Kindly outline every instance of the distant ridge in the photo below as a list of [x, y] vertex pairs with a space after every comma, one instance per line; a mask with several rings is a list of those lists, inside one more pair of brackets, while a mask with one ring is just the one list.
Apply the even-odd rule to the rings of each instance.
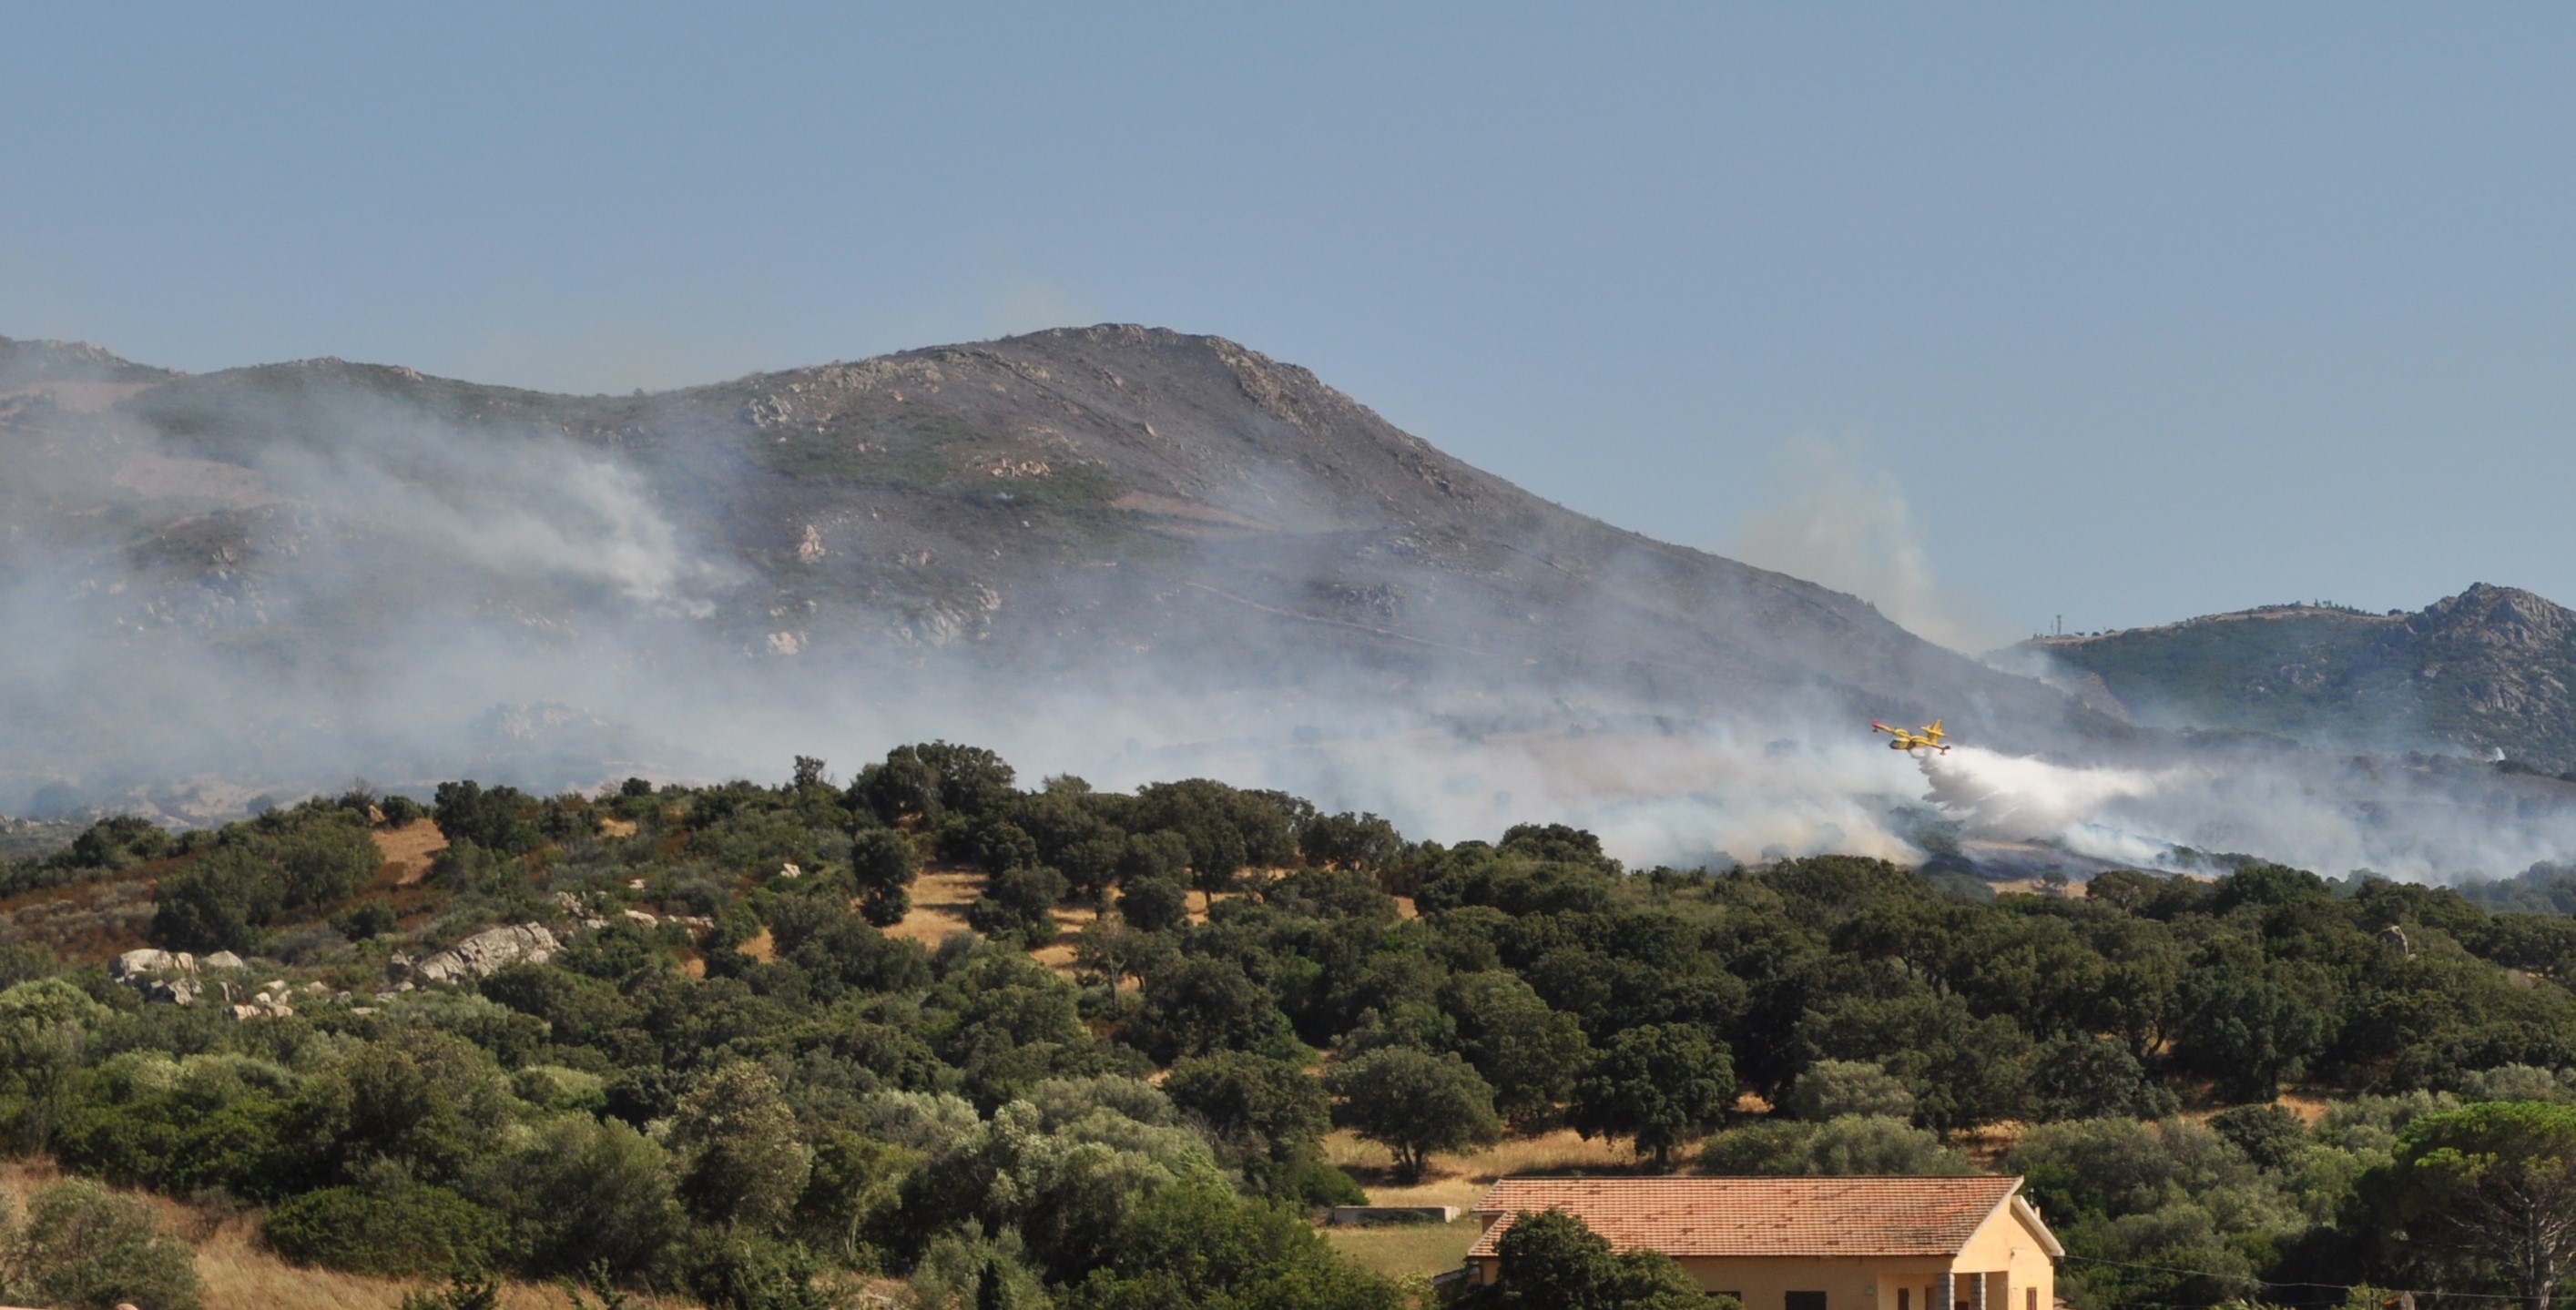
[[2268, 732], [2324, 745], [2383, 747], [2438, 743], [2486, 753], [2553, 774], [2576, 766], [2576, 613], [2526, 590], [2479, 583], [2414, 613], [2376, 614], [2333, 606], [2289, 605], [2212, 615], [2158, 627], [2033, 640], [2016, 649], [2045, 656], [2077, 694], [2097, 706], [2152, 725]]

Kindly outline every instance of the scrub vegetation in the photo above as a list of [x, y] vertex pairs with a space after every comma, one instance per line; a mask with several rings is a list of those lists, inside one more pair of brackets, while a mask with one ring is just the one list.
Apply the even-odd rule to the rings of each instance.
[[[2338, 1305], [2390, 1288], [2510, 1297], [2542, 1310], [2573, 1258], [2533, 1216], [2576, 1205], [2576, 1035], [2576, 931], [2557, 872], [2461, 891], [2250, 864], [2214, 880], [2117, 871], [2076, 895], [1965, 895], [1878, 860], [1825, 856], [1720, 872], [1624, 868], [1586, 831], [1539, 824], [1452, 846], [1406, 840], [1385, 820], [1196, 778], [1112, 794], [1062, 776], [1029, 788], [991, 751], [938, 742], [899, 747], [845, 781], [801, 757], [783, 784], [624, 785], [552, 798], [454, 781], [423, 801], [354, 788], [219, 829], [175, 833], [113, 817], [5, 870], [9, 940], [0, 955], [0, 1128], [11, 1151], [73, 1174], [1, 1234], [0, 1292], [80, 1303], [78, 1253], [116, 1242], [117, 1266], [192, 1296], [184, 1248], [98, 1182], [261, 1216], [265, 1243], [301, 1265], [423, 1280], [423, 1303], [472, 1302], [496, 1275], [747, 1308], [851, 1304], [865, 1290], [935, 1307], [1398, 1306], [1437, 1294], [1359, 1262], [1315, 1227], [1320, 1209], [1439, 1175], [1467, 1150], [1569, 1130], [1616, 1146], [1616, 1169], [1789, 1174], [2019, 1172], [2070, 1250], [2063, 1286], [2077, 1306]], [[1525, 1226], [1549, 1251], [1496, 1304], [1698, 1305], [1676, 1272], [1558, 1224]], [[24, 908], [123, 887], [152, 909], [117, 921], [161, 948], [248, 956], [180, 1006], [104, 966], [133, 940]], [[543, 924], [560, 948], [452, 983], [392, 988], [413, 961], [496, 925]], [[908, 931], [924, 872], [981, 887], [944, 941]], [[425, 869], [383, 861], [378, 839], [432, 822], [447, 842]], [[1339, 1127], [1385, 1148], [1385, 1167], [1337, 1166], [1324, 1140]]]

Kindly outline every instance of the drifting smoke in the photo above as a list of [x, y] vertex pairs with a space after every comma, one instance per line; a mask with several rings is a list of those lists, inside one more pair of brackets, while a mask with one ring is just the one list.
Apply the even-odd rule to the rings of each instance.
[[2190, 853], [2255, 855], [2335, 875], [2364, 870], [2422, 882], [2516, 873], [2540, 862], [2563, 862], [2576, 847], [2576, 809], [2555, 798], [2508, 791], [2490, 771], [2463, 760], [2326, 757], [2284, 750], [2170, 761], [2156, 766], [2070, 765], [1963, 747], [1919, 759], [1930, 801], [1960, 821], [1965, 836], [2001, 842], [2033, 842], [2107, 864], [2154, 868], [2201, 868]]
[[[148, 424], [108, 407], [140, 386], [53, 387], [37, 406], [0, 379], [0, 722], [0, 809], [120, 808], [196, 823], [238, 814], [258, 791], [289, 797], [366, 778], [407, 791], [460, 775], [554, 791], [638, 774], [659, 780], [776, 779], [795, 754], [826, 755], [845, 773], [900, 742], [942, 738], [994, 747], [1031, 778], [1074, 772], [1107, 789], [1193, 775], [1296, 792], [1329, 809], [1374, 809], [1417, 838], [1491, 838], [1518, 821], [1590, 826], [1621, 859], [1693, 867], [1835, 851], [1915, 861], [1944, 822], [1970, 842], [2037, 844], [2044, 858], [2154, 866], [2186, 849], [2250, 852], [2338, 874], [2361, 866], [2418, 878], [2513, 870], [2576, 853], [2576, 815], [2495, 792], [2491, 771], [2448, 773], [2281, 752], [2223, 757], [2133, 747], [2119, 760], [2009, 754], [1971, 744], [1921, 761], [1884, 748], [1851, 712], [1848, 687], [1683, 712], [1651, 695], [1575, 694], [1521, 674], [1523, 659], [1405, 638], [1430, 667], [1396, 676], [1290, 642], [1224, 645], [1221, 633], [1160, 633], [1156, 655], [1053, 672], [975, 655], [967, 617], [916, 602], [848, 601], [858, 617], [828, 632], [810, 605], [761, 586], [705, 470], [639, 472], [638, 455], [528, 426], [502, 434], [358, 391], [298, 390], [294, 406], [255, 416], [256, 445], [213, 452], [187, 441], [187, 415]], [[1743, 534], [1747, 555], [1868, 594], [1897, 618], [1960, 645], [1893, 483], [1822, 442], [1783, 455], [1793, 490]], [[1318, 520], [1335, 492], [1263, 471], [1228, 513]], [[1456, 632], [1527, 632], [1537, 616], [1500, 604], [1451, 616]], [[1604, 646], [1634, 640], [1636, 619], [1607, 613], [1570, 626]], [[1264, 558], [1279, 576], [1323, 577], [1325, 564], [1292, 557], [1281, 532]], [[1056, 596], [1068, 610], [1133, 602], [1106, 580], [1097, 592]], [[1951, 728], [1973, 743], [1983, 710], [1951, 705]], [[1271, 662], [1234, 680], [1208, 673], [1249, 654]], [[793, 555], [824, 551], [810, 530]]]
[[1862, 444], [1810, 436], [1793, 439], [1775, 453], [1770, 466], [1768, 508], [1746, 520], [1730, 540], [1730, 553], [1746, 561], [1849, 592], [1872, 602], [1901, 626], [1950, 649], [1970, 654], [2002, 645], [2010, 637], [1985, 617], [1977, 600], [1939, 584], [1902, 488], [1891, 473], [1873, 466]]

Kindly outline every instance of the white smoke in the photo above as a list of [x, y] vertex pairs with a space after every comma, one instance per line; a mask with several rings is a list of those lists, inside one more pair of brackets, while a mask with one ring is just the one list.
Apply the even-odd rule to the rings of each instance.
[[1902, 487], [1891, 473], [1877, 466], [1864, 442], [1803, 435], [1786, 443], [1771, 458], [1765, 507], [1738, 527], [1727, 552], [1747, 562], [1861, 596], [1905, 628], [1939, 645], [1972, 654], [2001, 645], [2009, 636], [1985, 615], [1981, 602], [1939, 582]]
[[[668, 782], [780, 777], [798, 753], [829, 757], [845, 775], [897, 743], [942, 738], [994, 747], [1030, 778], [1073, 772], [1109, 789], [1192, 775], [1300, 793], [1328, 809], [1376, 810], [1416, 838], [1493, 838], [1512, 823], [1559, 821], [1593, 828], [1621, 859], [1688, 867], [1834, 851], [1915, 860], [1926, 801], [1973, 839], [2031, 843], [2104, 862], [2155, 865], [2183, 849], [2256, 854], [2335, 874], [2365, 867], [2418, 879], [2507, 872], [2576, 854], [2576, 806], [2508, 792], [2493, 773], [2291, 752], [2032, 759], [1978, 747], [1974, 705], [1950, 707], [1966, 745], [1920, 762], [1888, 749], [1830, 693], [1676, 720], [1667, 704], [1576, 704], [1528, 687], [1490, 651], [1399, 678], [1286, 652], [1267, 678], [1227, 688], [1185, 633], [1128, 669], [1042, 677], [927, 651], [841, 650], [818, 634], [784, 657], [744, 647], [741, 578], [685, 479], [647, 480], [619, 456], [551, 433], [443, 423], [418, 407], [359, 399], [317, 441], [280, 437], [227, 464], [132, 427], [85, 446], [0, 420], [13, 478], [0, 486], [0, 723], [0, 805], [111, 806], [200, 821], [235, 814], [253, 789], [288, 795], [340, 786], [354, 773], [409, 789], [459, 775], [549, 789], [637, 774]], [[1847, 447], [1809, 441], [1783, 452], [1781, 506], [1745, 527], [1745, 552], [1761, 562], [1860, 591], [1921, 632], [1972, 647], [1925, 559], [1899, 488]], [[26, 522], [102, 523], [139, 501], [136, 521], [174, 524], [141, 546], [112, 532], [49, 541]], [[1262, 486], [1260, 504], [1291, 517], [1313, 488]], [[264, 554], [235, 568], [227, 535], [243, 523]], [[1466, 615], [1457, 630], [1507, 632], [1526, 615]], [[1608, 616], [1589, 630], [1615, 642], [1634, 617]], [[770, 610], [778, 629], [802, 635], [807, 616]]]
[[2540, 862], [2563, 862], [2576, 852], [2576, 809], [2561, 798], [2518, 797], [2492, 774], [2469, 761], [2419, 757], [2409, 761], [2339, 757], [2292, 750], [2191, 758], [2149, 766], [2062, 763], [1960, 746], [1916, 761], [1930, 787], [1925, 798], [1961, 822], [1964, 836], [2000, 841], [2042, 843], [2105, 862], [2146, 867], [2190, 867], [2187, 852], [2257, 856], [2336, 876], [2363, 870], [2419, 881], [2452, 881], [2468, 875], [2510, 875]]

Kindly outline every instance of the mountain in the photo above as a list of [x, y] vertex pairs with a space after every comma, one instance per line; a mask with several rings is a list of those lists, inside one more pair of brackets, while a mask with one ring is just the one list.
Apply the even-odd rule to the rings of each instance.
[[2375, 614], [2332, 606], [2287, 605], [2202, 617], [2171, 625], [2083, 636], [2036, 639], [2017, 649], [2045, 656], [2075, 693], [2102, 709], [2161, 726], [2238, 729], [2283, 735], [2316, 744], [2388, 749], [2435, 745], [2492, 753], [2552, 774], [2576, 767], [2576, 613], [2530, 592], [2480, 583], [2414, 613]]
[[[98, 686], [108, 668], [132, 667], [129, 683], [220, 669], [216, 697], [269, 716], [249, 732], [217, 712], [210, 727], [244, 741], [291, 738], [324, 716], [341, 732], [370, 698], [440, 691], [447, 711], [598, 727], [574, 755], [635, 749], [582, 704], [527, 707], [457, 670], [497, 649], [616, 668], [710, 662], [726, 672], [826, 665], [866, 680], [966, 666], [1020, 685], [1153, 698], [1179, 693], [1449, 705], [1487, 730], [1624, 715], [1780, 721], [1788, 715], [1948, 717], [1993, 740], [2031, 744], [2123, 730], [2055, 692], [1916, 639], [1856, 597], [1621, 530], [1555, 505], [1440, 452], [1302, 370], [1220, 338], [1104, 325], [799, 369], [655, 395], [575, 397], [491, 387], [328, 358], [187, 377], [131, 364], [90, 346], [0, 341], [0, 507], [10, 525], [0, 561], [27, 622], [95, 638], [18, 703], [59, 748], [89, 745], [120, 699], [166, 689]], [[481, 646], [425, 665], [410, 653], [457, 646], [469, 632]], [[401, 729], [368, 723], [370, 750]]]

